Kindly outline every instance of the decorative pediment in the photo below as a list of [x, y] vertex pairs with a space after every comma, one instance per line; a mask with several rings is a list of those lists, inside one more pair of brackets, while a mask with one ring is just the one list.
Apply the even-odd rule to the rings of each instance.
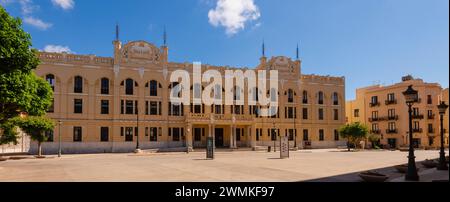
[[129, 60], [140, 60], [155, 61], [159, 61], [161, 57], [160, 52], [160, 50], [155, 46], [147, 42], [143, 41], [136, 41], [128, 43], [124, 46], [122, 50], [123, 58]]

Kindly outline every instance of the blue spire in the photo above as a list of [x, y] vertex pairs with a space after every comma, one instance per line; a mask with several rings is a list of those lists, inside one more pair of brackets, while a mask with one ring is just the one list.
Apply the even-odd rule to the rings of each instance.
[[167, 44], [167, 37], [166, 26], [164, 26], [163, 41], [165, 47]]
[[262, 49], [262, 56], [265, 57], [265, 41], [263, 38]]
[[299, 46], [297, 42], [296, 54], [296, 58], [298, 61], [299, 57]]

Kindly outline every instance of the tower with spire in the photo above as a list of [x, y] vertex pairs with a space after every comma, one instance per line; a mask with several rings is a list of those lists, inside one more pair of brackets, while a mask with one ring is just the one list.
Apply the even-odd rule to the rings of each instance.
[[163, 44], [161, 48], [162, 61], [164, 62], [168, 62], [168, 53], [169, 49], [168, 51], [167, 40], [167, 35], [166, 26], [164, 26], [163, 35]]
[[120, 32], [119, 25], [120, 24], [116, 23], [115, 32], [115, 40], [113, 41], [114, 51], [114, 71], [116, 75], [117, 76], [120, 70], [120, 65], [121, 53], [122, 43], [121, 43], [119, 34]]
[[267, 61], [265, 49], [266, 48], [265, 45], [265, 41], [263, 38], [262, 45], [262, 55], [260, 59], [260, 65], [263, 66], [265, 65]]

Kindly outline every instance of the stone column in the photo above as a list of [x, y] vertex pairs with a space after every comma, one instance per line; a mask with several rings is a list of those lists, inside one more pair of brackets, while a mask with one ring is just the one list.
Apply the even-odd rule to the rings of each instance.
[[256, 150], [257, 145], [256, 134], [256, 127], [254, 126], [250, 126], [249, 125], [248, 130], [250, 137], [250, 145], [253, 150]]
[[193, 146], [193, 137], [192, 124], [189, 123], [187, 126], [186, 131], [187, 132], [186, 135], [186, 145], [188, 152], [190, 152], [194, 151]]

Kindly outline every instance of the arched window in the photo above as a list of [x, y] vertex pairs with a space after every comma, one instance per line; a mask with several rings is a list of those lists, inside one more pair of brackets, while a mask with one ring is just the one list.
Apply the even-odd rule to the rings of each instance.
[[318, 94], [318, 104], [323, 105], [324, 103], [324, 94], [321, 90]]
[[276, 102], [278, 97], [277, 98], [278, 95], [277, 90], [275, 88], [271, 88], [270, 93], [271, 100], [272, 102]]
[[233, 90], [234, 90], [233, 95], [234, 93], [234, 101], [238, 101], [241, 100], [241, 88], [239, 86], [235, 86]]
[[134, 80], [130, 79], [127, 79], [125, 82], [125, 92], [126, 90], [125, 94], [128, 95], [133, 95], [134, 93], [134, 87], [135, 83]]
[[158, 82], [154, 80], [150, 81], [150, 96], [158, 96]]
[[74, 93], [83, 93], [83, 78], [80, 76], [76, 76], [74, 79]]
[[108, 78], [102, 78], [101, 81], [101, 94], [108, 95], [109, 93], [109, 89], [110, 83]]
[[308, 92], [307, 91], [303, 91], [302, 100], [303, 104], [308, 104]]
[[291, 89], [289, 89], [287, 95], [288, 93], [288, 103], [293, 103], [294, 101], [294, 91]]
[[218, 85], [215, 85], [214, 90], [214, 98], [219, 100], [222, 99], [222, 94], [223, 90], [221, 85], [220, 84], [216, 84]]
[[55, 90], [55, 83], [56, 85], [55, 76], [52, 74], [48, 74], [50, 75], [46, 75], [46, 80], [50, 85], [53, 91]]
[[202, 97], [201, 95], [203, 88], [201, 85], [202, 84], [196, 83], [195, 83], [192, 89], [194, 92], [194, 99], [201, 99]]
[[339, 97], [337, 92], [333, 93], [333, 105], [339, 105]]

